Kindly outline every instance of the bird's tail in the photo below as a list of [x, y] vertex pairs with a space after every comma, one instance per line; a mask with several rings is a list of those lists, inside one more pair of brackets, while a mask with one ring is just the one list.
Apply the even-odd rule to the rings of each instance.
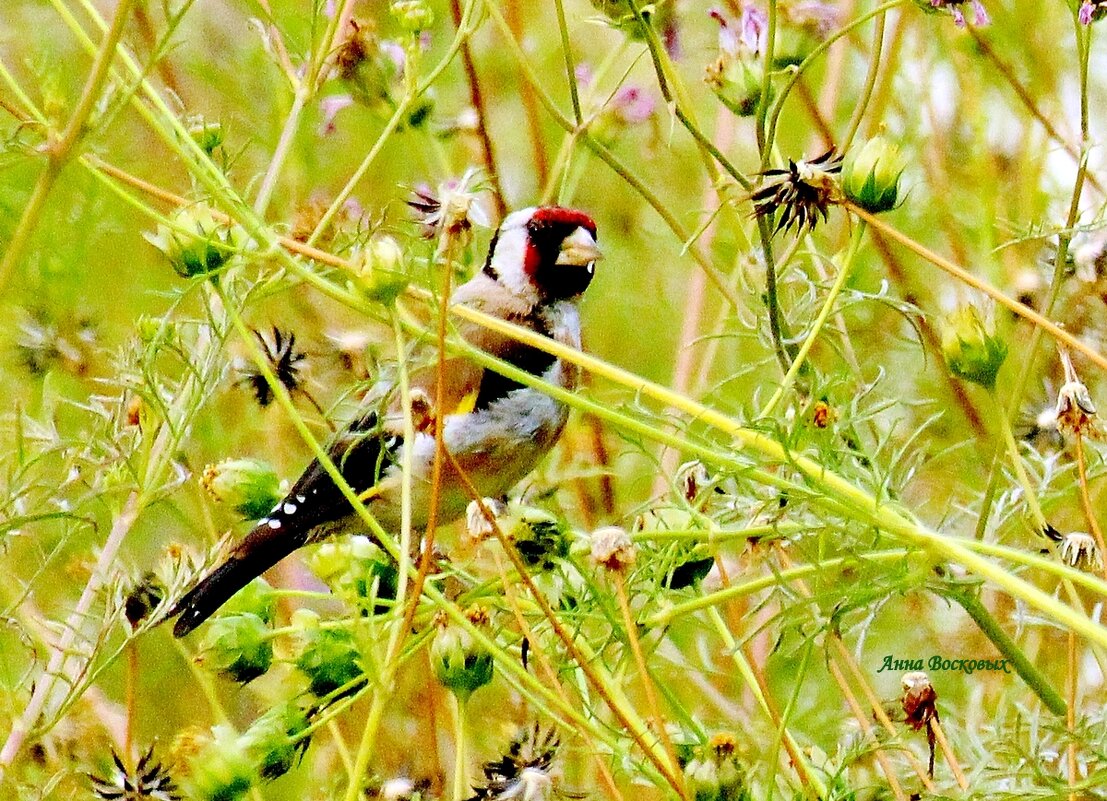
[[229, 558], [182, 597], [168, 617], [179, 616], [173, 630], [174, 637], [183, 637], [205, 621], [245, 586], [289, 554], [306, 543], [306, 533], [271, 528], [264, 523], [252, 530], [236, 548]]

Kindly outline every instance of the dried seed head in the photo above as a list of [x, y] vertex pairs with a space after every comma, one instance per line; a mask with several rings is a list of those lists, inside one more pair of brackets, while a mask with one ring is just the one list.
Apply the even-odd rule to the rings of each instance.
[[176, 801], [181, 797], [174, 781], [167, 768], [153, 758], [153, 746], [151, 746], [139, 760], [133, 770], [129, 770], [117, 754], [112, 751], [113, 771], [106, 779], [93, 774], [87, 774], [95, 796], [106, 801], [141, 801], [146, 798], [155, 801]]
[[595, 530], [591, 536], [591, 558], [594, 563], [608, 570], [623, 572], [633, 566], [636, 560], [637, 549], [630, 536], [624, 528], [617, 526], [607, 526]]
[[709, 483], [710, 479], [706, 469], [702, 462], [694, 460], [681, 464], [676, 473], [676, 481], [681, 490], [684, 497], [688, 502], [693, 502], [698, 496], [701, 490]]
[[1095, 539], [1089, 534], [1082, 532], [1070, 532], [1063, 537], [1061, 544], [1061, 559], [1073, 567], [1079, 567], [1086, 570], [1101, 570], [1103, 566], [1102, 556]]
[[[493, 679], [494, 665], [492, 654], [483, 643], [477, 640], [468, 629], [456, 624], [448, 623], [439, 627], [430, 648], [431, 662], [440, 683], [452, 692], [460, 701], [467, 701], [473, 692], [489, 683]], [[476, 627], [486, 627], [488, 623], [487, 611], [482, 607], [473, 607], [465, 615]]]
[[826, 221], [830, 205], [840, 202], [841, 192], [835, 176], [841, 171], [842, 160], [832, 148], [811, 161], [789, 161], [787, 169], [771, 169], [762, 173], [766, 180], [763, 186], [752, 194], [755, 216], [761, 217], [780, 212], [775, 231], [787, 230], [795, 226], [801, 234], [805, 229], [812, 231], [821, 218]]
[[1061, 355], [1065, 374], [1065, 384], [1059, 389], [1055, 412], [1057, 424], [1061, 431], [1079, 436], [1087, 434], [1100, 438], [1095, 408], [1086, 386], [1078, 377], [1068, 354], [1062, 351]]
[[474, 543], [478, 543], [493, 536], [495, 530], [494, 523], [498, 524], [498, 520], [506, 511], [506, 505], [501, 501], [491, 498], [483, 498], [483, 505], [491, 514], [494, 520], [489, 520], [481, 506], [474, 500], [468, 504], [466, 514], [466, 529], [468, 536]]

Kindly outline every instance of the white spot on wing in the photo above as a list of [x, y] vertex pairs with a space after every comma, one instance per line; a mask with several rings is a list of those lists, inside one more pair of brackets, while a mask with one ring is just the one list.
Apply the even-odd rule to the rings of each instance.
[[297, 506], [292, 503], [285, 503], [283, 506], [283, 510], [284, 514], [289, 515], [294, 514], [297, 510]]
[[268, 525], [271, 529], [276, 530], [281, 528], [282, 524], [280, 520], [276, 519], [268, 519]]
[[306, 502], [306, 498], [304, 495], [298, 494], [295, 497], [297, 502], [302, 503]]

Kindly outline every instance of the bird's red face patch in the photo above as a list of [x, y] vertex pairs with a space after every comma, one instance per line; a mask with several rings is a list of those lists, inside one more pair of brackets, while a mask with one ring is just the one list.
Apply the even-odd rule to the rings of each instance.
[[590, 216], [578, 210], [557, 206], [539, 207], [527, 223], [528, 241], [523, 266], [525, 273], [533, 278], [545, 261], [550, 259], [551, 255], [565, 238], [580, 226], [586, 229], [596, 239], [596, 224]]

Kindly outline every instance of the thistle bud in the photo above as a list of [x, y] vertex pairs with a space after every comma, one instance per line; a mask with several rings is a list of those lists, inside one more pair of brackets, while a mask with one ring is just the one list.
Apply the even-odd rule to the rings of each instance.
[[410, 33], [417, 34], [431, 27], [434, 22], [434, 15], [433, 11], [425, 0], [393, 0], [390, 7], [390, 12], [404, 30]]
[[310, 691], [317, 697], [324, 697], [364, 675], [360, 655], [350, 631], [315, 628], [305, 628], [303, 648], [296, 662], [297, 668], [308, 678]]
[[356, 255], [354, 260], [360, 287], [370, 299], [390, 306], [406, 287], [409, 281], [405, 268], [404, 251], [393, 237], [385, 235], [375, 235]]
[[976, 383], [990, 391], [994, 388], [997, 375], [1008, 353], [1007, 344], [996, 335], [993, 323], [982, 321], [976, 308], [970, 305], [959, 309], [947, 319], [942, 335], [942, 349], [950, 371], [955, 376]]
[[274, 779], [288, 772], [302, 756], [308, 745], [310, 737], [295, 738], [307, 728], [309, 721], [305, 711], [293, 703], [288, 703], [270, 710], [257, 719], [240, 738], [241, 745], [246, 748], [261, 778]]
[[202, 664], [227, 676], [237, 682], [244, 684], [266, 673], [272, 665], [273, 651], [270, 630], [259, 616], [252, 614], [235, 614], [216, 617], [207, 625], [198, 660]]
[[275, 471], [267, 464], [258, 460], [245, 458], [225, 460], [204, 470], [201, 481], [203, 487], [216, 501], [230, 505], [247, 520], [256, 520], [265, 516], [281, 498], [280, 481]]
[[851, 151], [844, 161], [841, 178], [842, 188], [847, 198], [863, 209], [873, 214], [891, 210], [896, 206], [899, 192], [899, 182], [906, 165], [896, 145], [878, 135], [867, 142], [857, 151]]
[[[467, 629], [443, 621], [430, 647], [431, 661], [439, 682], [451, 691], [461, 701], [466, 701], [474, 691], [489, 683], [493, 677], [494, 665], [492, 655], [483, 644], [479, 643]], [[481, 607], [475, 607], [466, 614], [473, 626], [486, 627], [488, 623], [487, 613]]]
[[197, 205], [179, 209], [171, 216], [172, 227], [160, 223], [155, 234], [144, 233], [145, 240], [164, 253], [174, 270], [181, 276], [186, 278], [212, 273], [224, 267], [237, 251], [247, 245], [247, 238], [241, 227], [217, 220], [209, 207]]
[[257, 773], [243, 741], [229, 725], [221, 724], [212, 728], [210, 738], [205, 738], [200, 743], [190, 744], [187, 750], [191, 751], [182, 784], [187, 793], [187, 797], [196, 801], [237, 801], [245, 796], [258, 779]]

